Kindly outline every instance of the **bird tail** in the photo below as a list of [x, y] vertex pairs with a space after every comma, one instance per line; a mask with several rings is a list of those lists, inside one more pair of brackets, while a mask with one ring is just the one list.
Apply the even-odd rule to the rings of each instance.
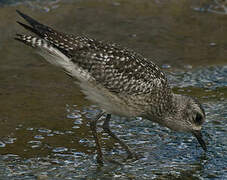
[[48, 45], [48, 43], [44, 40], [40, 38], [28, 35], [16, 34], [15, 40], [17, 40], [24, 43], [25, 44], [32, 47], [47, 47]]
[[[27, 15], [26, 15], [18, 10], [16, 10], [19, 15], [26, 20], [29, 24], [30, 25], [27, 25], [18, 21], [16, 22], [27, 30], [37, 35], [41, 38], [45, 40], [45, 41], [42, 42], [47, 42], [60, 51], [68, 57], [71, 57], [72, 55], [72, 50], [74, 50], [74, 49], [73, 45], [68, 42], [73, 40], [71, 39], [63, 33], [57, 31], [47, 26], [40, 23]], [[26, 37], [24, 36], [20, 36], [16, 35], [18, 36], [14, 39], [21, 41], [25, 43], [25, 44], [32, 45], [33, 47], [37, 45], [35, 42], [35, 40], [33, 40], [34, 44], [30, 43], [28, 38], [30, 37], [28, 35], [26, 38], [26, 42], [25, 39], [21, 37]], [[40, 41], [41, 40], [37, 41], [40, 42]]]
[[70, 71], [72, 71], [73, 64], [70, 59], [48, 42], [45, 40], [41, 38], [28, 35], [16, 34], [16, 38], [15, 39], [21, 42], [36, 49], [38, 53], [46, 59], [49, 63], [62, 68], [69, 74]]
[[[54, 30], [51, 28], [42, 24], [17, 10], [17, 13], [27, 21], [30, 25], [31, 26], [18, 22], [18, 23], [26, 29], [34, 33], [40, 37], [30, 36], [31, 35], [16, 34], [15, 40], [19, 41], [23, 43], [36, 49], [39, 54], [44, 57], [45, 60], [51, 64], [52, 64], [61, 68], [62, 68], [65, 73], [73, 77], [75, 77], [82, 80], [88, 77], [83, 77], [80, 72], [82, 71], [75, 63], [71, 61], [71, 51], [75, 48], [69, 42], [69, 41], [73, 41], [68, 38], [70, 37], [64, 35], [64, 34]], [[67, 41], [64, 40], [67, 39]]]

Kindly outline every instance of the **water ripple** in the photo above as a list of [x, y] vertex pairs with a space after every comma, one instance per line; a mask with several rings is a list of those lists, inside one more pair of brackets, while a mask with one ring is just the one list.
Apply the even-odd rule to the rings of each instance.
[[192, 86], [195, 87], [203, 88], [214, 89], [218, 87], [226, 87], [227, 85], [227, 66], [214, 66], [212, 67], [197, 69], [191, 71], [185, 72], [181, 71], [173, 72], [168, 74], [168, 78], [171, 83], [172, 86], [180, 87], [180, 88]]

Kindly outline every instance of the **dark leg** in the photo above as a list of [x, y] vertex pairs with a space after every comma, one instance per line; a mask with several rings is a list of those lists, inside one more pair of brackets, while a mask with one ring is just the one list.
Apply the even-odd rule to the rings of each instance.
[[96, 127], [97, 123], [97, 122], [101, 117], [101, 116], [105, 113], [101, 111], [92, 121], [91, 119], [90, 125], [91, 131], [92, 129], [92, 134], [95, 140], [97, 153], [97, 163], [102, 164], [103, 164], [103, 155], [101, 149], [101, 147], [97, 133]]
[[133, 154], [128, 146], [129, 145], [127, 145], [121, 140], [111, 131], [109, 127], [109, 123], [111, 118], [111, 114], [107, 114], [107, 116], [103, 124], [103, 128], [106, 133], [107, 133], [114, 139], [126, 150], [128, 154], [128, 158], [133, 158]]

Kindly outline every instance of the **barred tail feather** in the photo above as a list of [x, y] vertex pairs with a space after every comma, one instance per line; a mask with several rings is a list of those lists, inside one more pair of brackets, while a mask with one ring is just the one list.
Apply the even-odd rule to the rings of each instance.
[[[73, 77], [81, 81], [86, 81], [91, 78], [89, 73], [85, 70], [84, 69], [79, 67], [76, 63], [71, 60], [71, 56], [69, 55], [69, 51], [74, 49], [73, 48], [71, 44], [67, 44], [64, 46], [65, 42], [63, 38], [63, 34], [58, 32], [54, 30], [49, 27], [42, 24], [30, 17], [17, 10], [17, 13], [26, 20], [29, 24], [29, 25], [24, 24], [20, 22], [16, 22], [19, 24], [23, 27], [31, 32], [32, 32], [39, 36], [39, 37], [32, 36], [30, 35], [16, 34], [16, 35], [15, 39], [37, 50], [38, 54], [39, 54], [48, 62], [63, 69], [63, 71], [72, 77]], [[64, 36], [64, 38], [69, 38], [66, 36]]]
[[62, 68], [67, 71], [69, 71], [69, 66], [72, 66], [72, 64], [71, 60], [58, 50], [49, 43], [43, 39], [28, 35], [24, 35], [18, 34], [17, 35], [15, 39], [27, 45], [35, 48], [39, 51], [36, 51], [42, 56], [50, 63], [54, 65]]
[[46, 46], [49, 44], [44, 40], [43, 39], [28, 35], [16, 34], [16, 35], [15, 39], [21, 42], [22, 42], [27, 45], [33, 47]]

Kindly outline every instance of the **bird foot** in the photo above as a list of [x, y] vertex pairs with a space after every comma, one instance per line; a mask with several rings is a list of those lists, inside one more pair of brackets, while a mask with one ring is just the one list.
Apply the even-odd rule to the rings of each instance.
[[99, 165], [102, 166], [104, 165], [103, 158], [102, 156], [97, 155], [96, 160]]

